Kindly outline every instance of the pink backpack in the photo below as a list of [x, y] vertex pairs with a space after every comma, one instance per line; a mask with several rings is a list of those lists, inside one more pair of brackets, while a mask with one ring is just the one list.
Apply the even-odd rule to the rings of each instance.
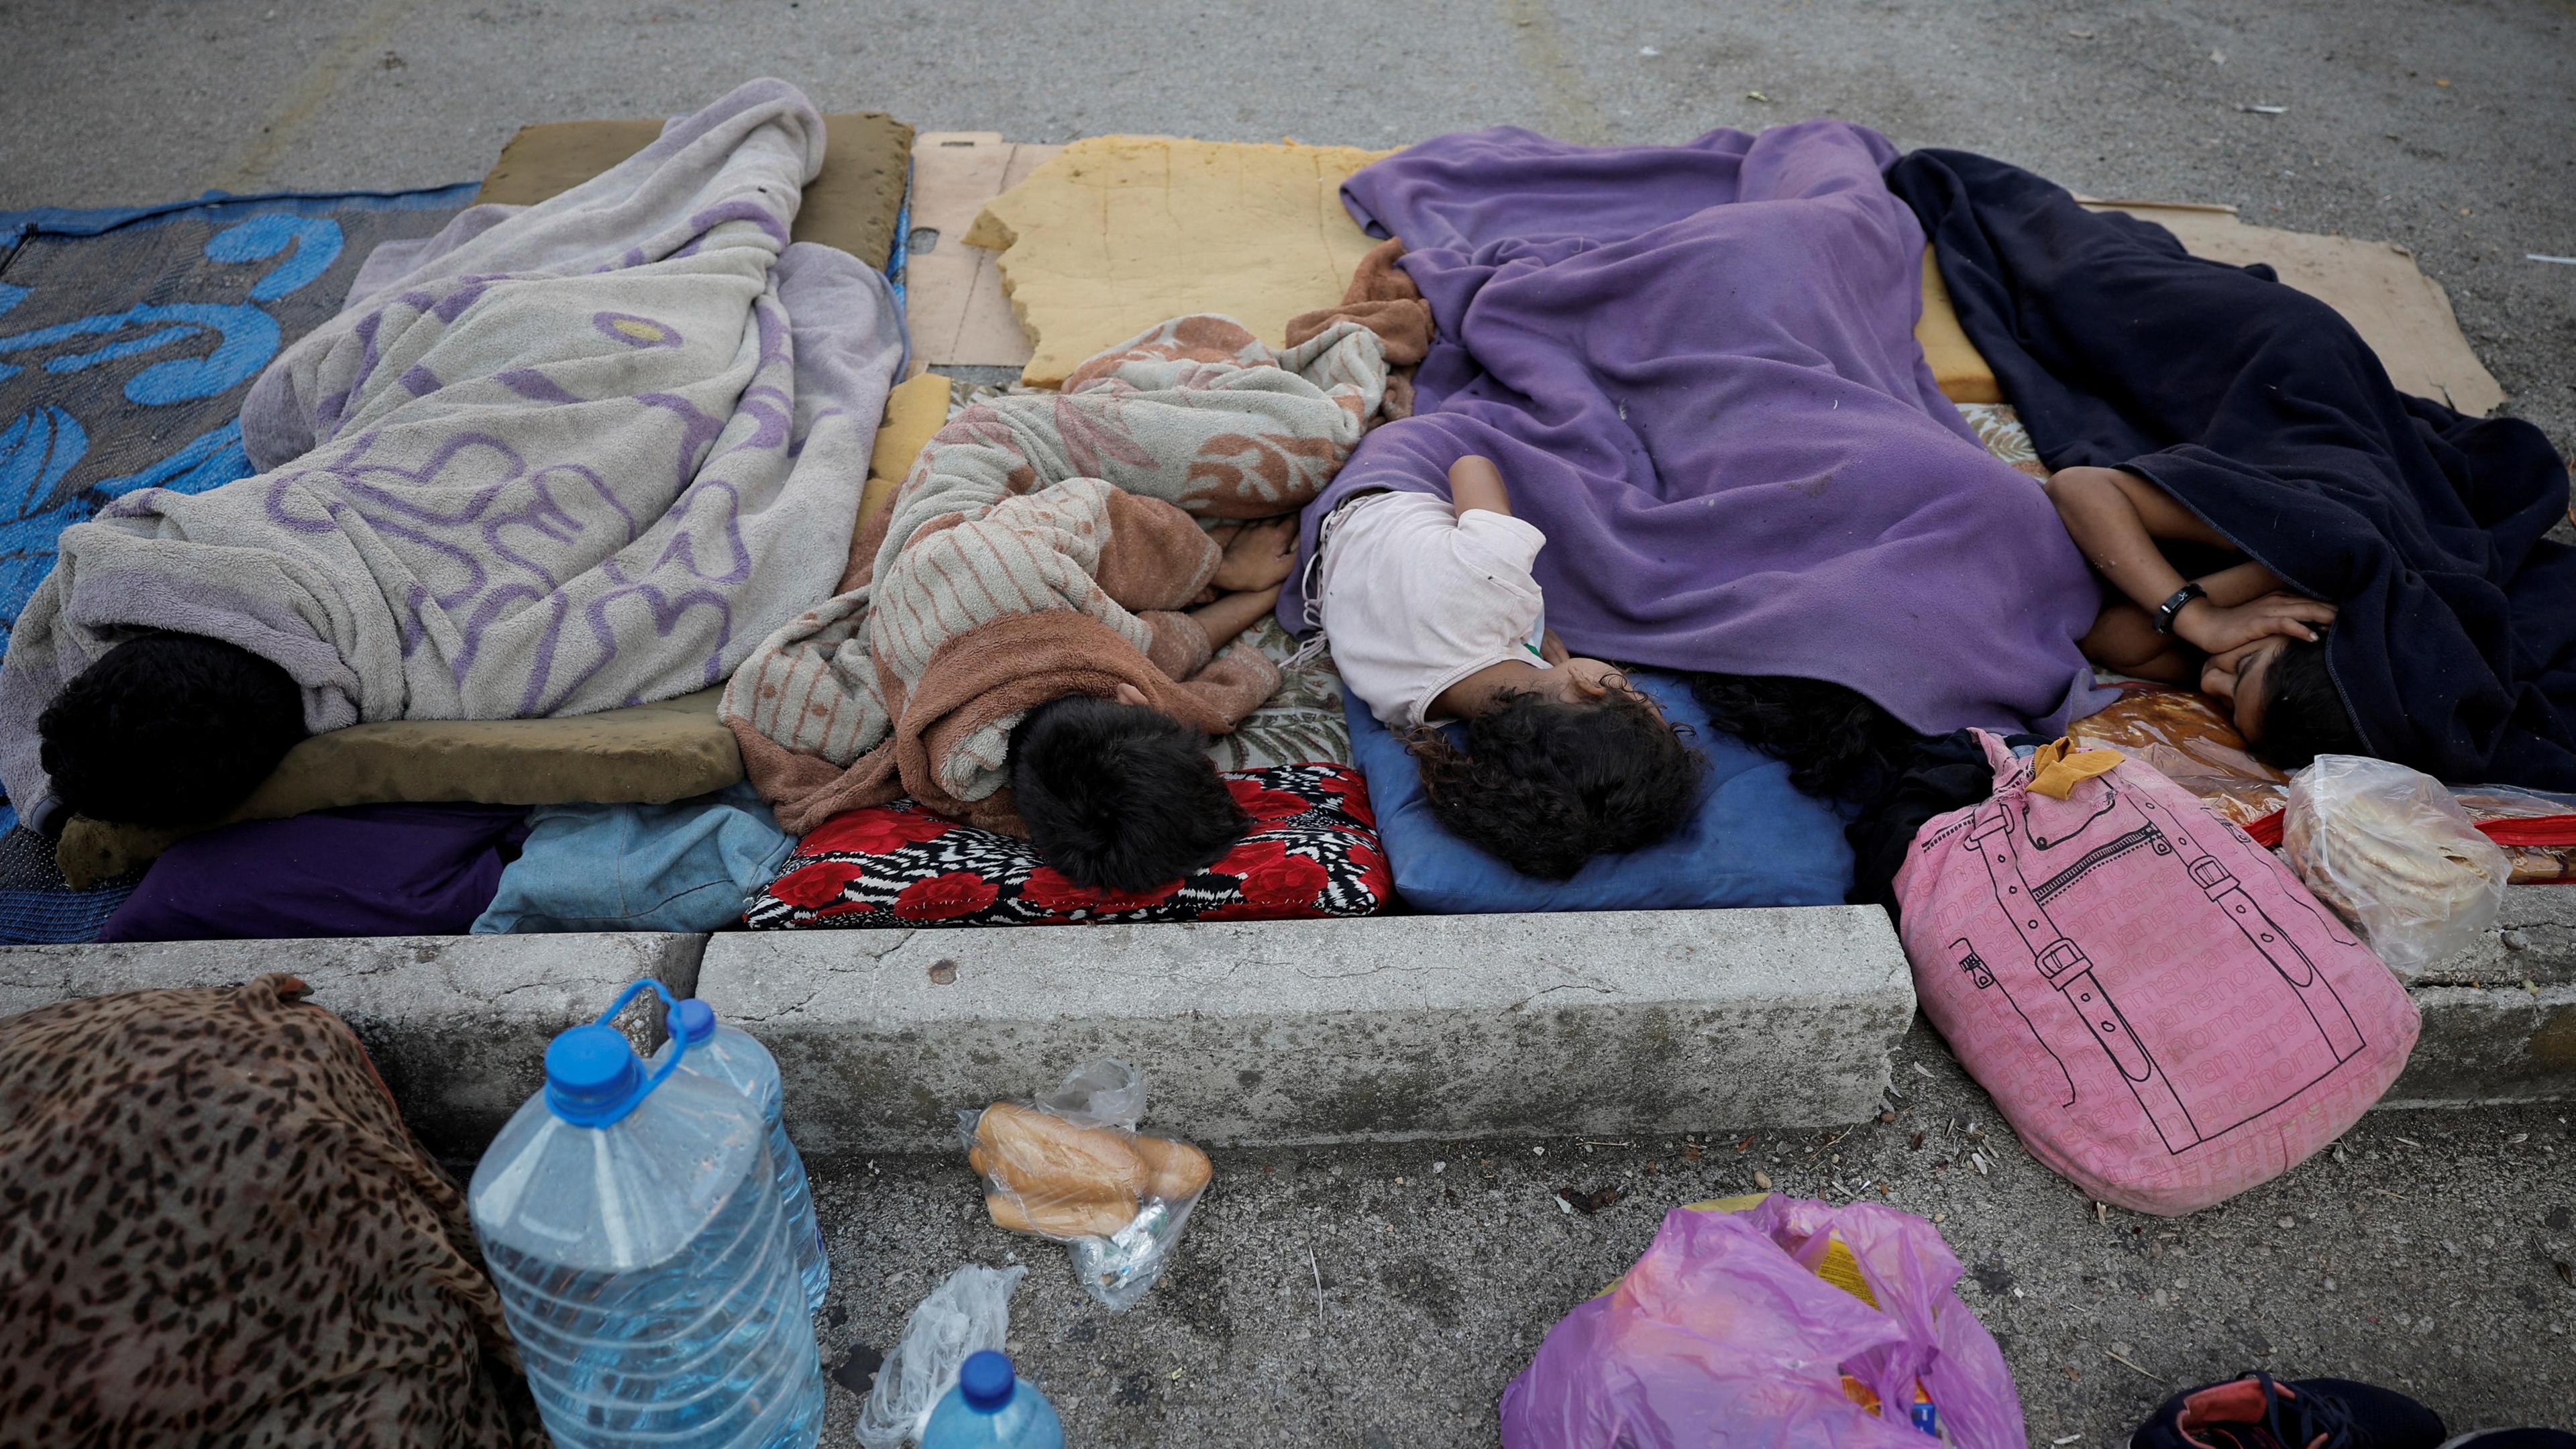
[[1923, 1010], [2036, 1157], [2098, 1199], [2154, 1214], [2179, 1215], [2223, 1200], [2275, 1176], [2328, 1144], [2370, 1107], [2399, 1074], [2418, 1035], [2418, 1012], [2394, 976], [2280, 861], [2151, 767], [2131, 760], [2076, 784], [2065, 801], [2031, 791], [2032, 764], [1980, 731], [1995, 777], [1990, 801], [1930, 820], [1917, 835], [1896, 878], [1902, 936]]

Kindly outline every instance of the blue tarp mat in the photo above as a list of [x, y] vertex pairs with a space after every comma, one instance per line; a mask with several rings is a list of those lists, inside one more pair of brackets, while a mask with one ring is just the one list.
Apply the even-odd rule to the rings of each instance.
[[[381, 241], [429, 236], [472, 200], [477, 186], [468, 184], [419, 191], [227, 196], [142, 208], [0, 212], [0, 648], [30, 595], [53, 565], [58, 534], [125, 493], [154, 486], [195, 493], [250, 474], [237, 419], [248, 386], [280, 349], [338, 311], [360, 262]], [[52, 845], [7, 814], [0, 840], [0, 943], [87, 941], [133, 886], [131, 881], [73, 893], [54, 868]]]

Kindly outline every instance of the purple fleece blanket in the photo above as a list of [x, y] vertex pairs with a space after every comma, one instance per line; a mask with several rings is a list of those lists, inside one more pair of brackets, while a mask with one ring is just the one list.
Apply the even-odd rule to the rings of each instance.
[[2098, 610], [2099, 590], [2040, 489], [1986, 452], [1937, 388], [1914, 338], [1924, 232], [1880, 177], [1895, 151], [1873, 130], [1818, 120], [1753, 135], [1721, 129], [1677, 148], [1585, 148], [1509, 127], [1446, 136], [1409, 148], [1350, 177], [1342, 198], [1364, 228], [1405, 241], [1403, 265], [1432, 305], [1439, 337], [1417, 378], [1417, 415], [1376, 429], [1304, 517], [1299, 568], [1279, 608], [1283, 625], [1306, 625], [1302, 584], [1320, 520], [1354, 491], [1396, 489], [1445, 494], [1447, 465], [1470, 452], [1493, 457], [1510, 485], [1515, 509], [1549, 536], [1536, 565], [1550, 623], [1577, 653], [1678, 670], [1818, 677], [1856, 689], [1917, 730], [1941, 734], [1965, 726], [2053, 733], [2096, 701], [2077, 643]]

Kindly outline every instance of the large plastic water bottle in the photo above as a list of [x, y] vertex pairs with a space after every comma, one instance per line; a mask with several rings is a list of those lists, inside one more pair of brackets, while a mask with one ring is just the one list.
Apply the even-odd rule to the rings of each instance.
[[1059, 1415], [1036, 1386], [1016, 1378], [1011, 1360], [1003, 1353], [985, 1349], [967, 1357], [957, 1382], [934, 1408], [920, 1441], [921, 1449], [1064, 1449], [1065, 1439]]
[[693, 998], [680, 1001], [666, 1021], [672, 1042], [653, 1058], [656, 1067], [684, 1040], [688, 1049], [680, 1070], [721, 1080], [753, 1102], [767, 1124], [769, 1152], [809, 1308], [819, 1310], [829, 1289], [829, 1269], [804, 1165], [782, 1124], [783, 1090], [777, 1062], [763, 1045], [741, 1029], [720, 1024], [708, 1004]]
[[477, 1166], [468, 1195], [471, 1217], [545, 1425], [559, 1449], [810, 1449], [820, 1436], [824, 1394], [812, 1321], [796, 1272], [759, 1113], [740, 1093], [712, 1079], [676, 1071], [688, 1054], [683, 1046], [650, 1075], [623, 1036], [605, 1023], [648, 987], [671, 1001], [657, 982], [631, 987], [600, 1022], [558, 1034], [545, 1055], [546, 1087], [515, 1114]]

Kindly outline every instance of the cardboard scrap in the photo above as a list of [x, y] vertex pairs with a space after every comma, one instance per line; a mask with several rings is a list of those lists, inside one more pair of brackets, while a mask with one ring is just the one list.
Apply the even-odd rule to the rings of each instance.
[[911, 205], [911, 245], [905, 278], [908, 322], [913, 344], [913, 367], [1021, 367], [1030, 360], [1031, 347], [1005, 293], [996, 251], [968, 245], [966, 239], [986, 204], [1027, 179], [1061, 150], [1061, 146], [1007, 142], [996, 132], [924, 132], [914, 142]]
[[1923, 303], [1915, 334], [1942, 394], [1954, 404], [2001, 404], [2006, 401], [1988, 363], [1965, 333], [1938, 267], [1934, 248], [1927, 244], [1923, 253], [1922, 281]]
[[1235, 317], [1273, 346], [1283, 346], [1290, 317], [1338, 303], [1362, 255], [1374, 245], [1343, 208], [1338, 187], [1351, 173], [1388, 153], [1295, 144], [1216, 143], [1163, 137], [1107, 136], [1077, 140], [984, 208], [966, 242], [1005, 249], [999, 260], [1005, 288], [1033, 346], [1022, 380], [1033, 385], [1057, 385], [1082, 361], [1173, 316], [1209, 311]]
[[950, 387], [947, 377], [923, 373], [897, 385], [890, 391], [884, 420], [876, 435], [855, 532], [863, 535], [876, 514], [886, 506], [929, 441], [947, 422]]
[[[880, 270], [887, 265], [904, 196], [913, 128], [881, 112], [857, 112], [825, 115], [825, 160], [816, 178], [806, 185], [790, 239], [840, 247]], [[476, 201], [532, 205], [558, 195], [631, 157], [659, 137], [666, 123], [659, 119], [620, 119], [534, 124], [518, 130], [483, 181]]]

